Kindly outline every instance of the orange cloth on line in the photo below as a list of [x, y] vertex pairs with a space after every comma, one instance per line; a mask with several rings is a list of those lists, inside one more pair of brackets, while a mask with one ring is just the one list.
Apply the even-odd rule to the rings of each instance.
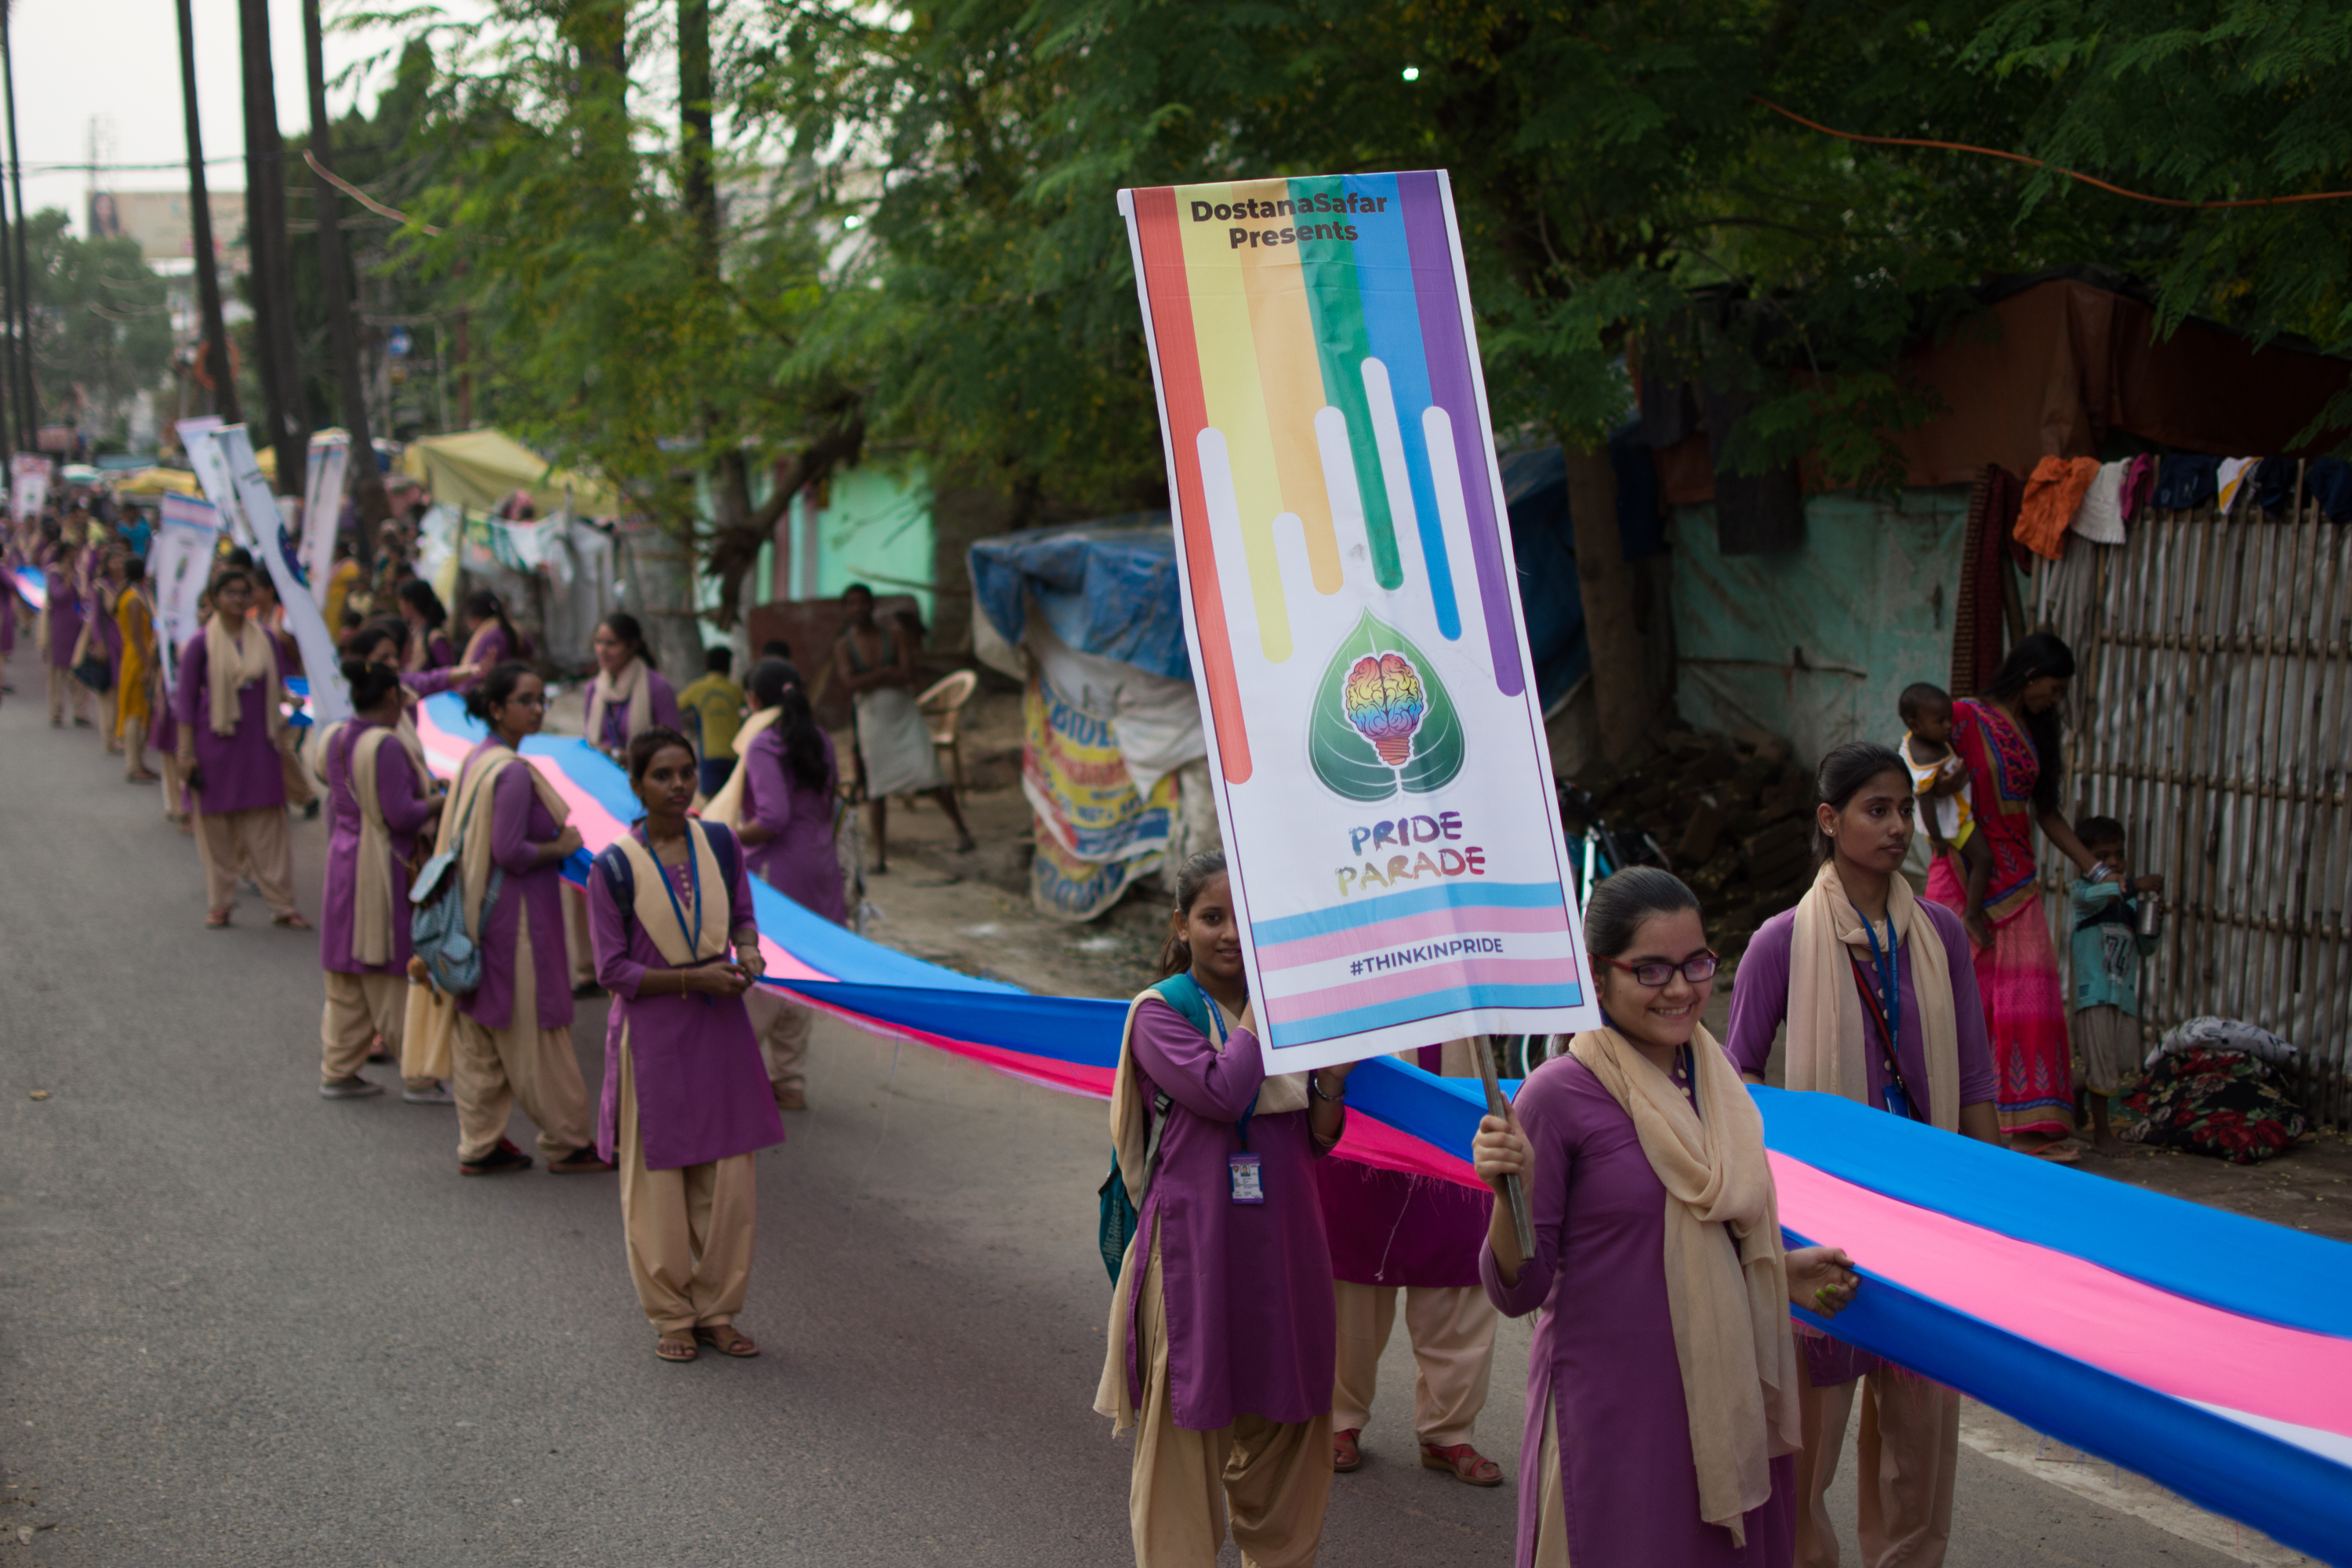
[[2035, 552], [2053, 561], [2062, 560], [2064, 536], [2101, 467], [2095, 458], [2044, 457], [2036, 466], [2027, 483], [2013, 536]]

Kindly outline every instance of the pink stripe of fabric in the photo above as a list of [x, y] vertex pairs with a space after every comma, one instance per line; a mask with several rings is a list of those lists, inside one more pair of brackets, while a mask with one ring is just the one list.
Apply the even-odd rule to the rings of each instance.
[[1360, 1110], [1350, 1110], [1335, 1154], [1367, 1165], [1447, 1181], [1481, 1191], [1486, 1190], [1468, 1163]]
[[767, 977], [778, 980], [834, 981], [836, 977], [814, 969], [763, 932], [759, 939]]
[[1456, 985], [1530, 985], [1557, 984], [1564, 967], [1555, 961], [1475, 958], [1441, 963], [1351, 980], [1339, 984], [1280, 998], [1283, 1023], [1304, 1022], [1328, 1013], [1410, 997]]
[[572, 826], [579, 829], [587, 850], [593, 856], [617, 840], [625, 831], [625, 826], [615, 819], [597, 798], [567, 776], [551, 758], [530, 754], [522, 759], [531, 764], [553, 787], [570, 809]]
[[1566, 930], [1565, 913], [1558, 908], [1480, 907], [1449, 910], [1379, 922], [1373, 925], [1257, 947], [1260, 970], [1277, 970], [1368, 952], [1446, 936], [1491, 932], [1553, 932]]
[[2021, 1337], [2166, 1394], [2352, 1436], [2352, 1341], [2260, 1321], [2176, 1296], [2080, 1258], [1879, 1194], [1774, 1152], [1771, 1159], [1784, 1223], [1817, 1242], [1843, 1248], [1862, 1266], [1896, 1283]]

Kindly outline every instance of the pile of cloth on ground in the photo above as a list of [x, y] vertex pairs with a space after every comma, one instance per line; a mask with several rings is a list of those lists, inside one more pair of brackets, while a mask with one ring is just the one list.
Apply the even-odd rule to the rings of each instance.
[[2287, 1094], [2280, 1069], [2294, 1062], [2298, 1048], [2274, 1033], [2238, 1020], [2202, 1016], [2186, 1021], [2167, 1034], [2147, 1056], [2146, 1075], [2124, 1102], [2142, 1119], [2122, 1135], [2139, 1143], [2215, 1156], [2242, 1164], [2268, 1160], [2305, 1135], [2308, 1125], [2304, 1111]]

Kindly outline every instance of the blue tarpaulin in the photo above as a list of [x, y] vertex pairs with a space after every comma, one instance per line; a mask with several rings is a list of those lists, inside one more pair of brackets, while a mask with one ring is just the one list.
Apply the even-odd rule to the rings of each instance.
[[975, 543], [969, 553], [977, 605], [1006, 644], [1019, 646], [1025, 628], [1024, 594], [1034, 601], [1055, 636], [1073, 650], [1115, 659], [1157, 675], [1190, 681], [1192, 674], [1181, 620], [1171, 520], [1164, 511], [1011, 533]]
[[[1541, 702], [1548, 711], [1591, 670], [1561, 447], [1556, 446], [1508, 453], [1499, 459], [1520, 591]], [[1660, 553], [1666, 548], [1654, 463], [1648, 448], [1631, 435], [1622, 435], [1609, 447], [1615, 477], [1621, 547], [1628, 562]]]

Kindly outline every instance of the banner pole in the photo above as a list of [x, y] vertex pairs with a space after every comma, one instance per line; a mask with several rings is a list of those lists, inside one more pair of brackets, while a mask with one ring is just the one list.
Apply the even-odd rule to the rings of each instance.
[[[1515, 1174], [1505, 1178], [1505, 1192], [1512, 1215], [1516, 1236], [1523, 1261], [1534, 1258], [1536, 1250], [1530, 1211], [1521, 1178]], [[1479, 1036], [1476, 1054], [1490, 1115], [1507, 1119], [1508, 1103], [1501, 1090], [1494, 1035]]]

